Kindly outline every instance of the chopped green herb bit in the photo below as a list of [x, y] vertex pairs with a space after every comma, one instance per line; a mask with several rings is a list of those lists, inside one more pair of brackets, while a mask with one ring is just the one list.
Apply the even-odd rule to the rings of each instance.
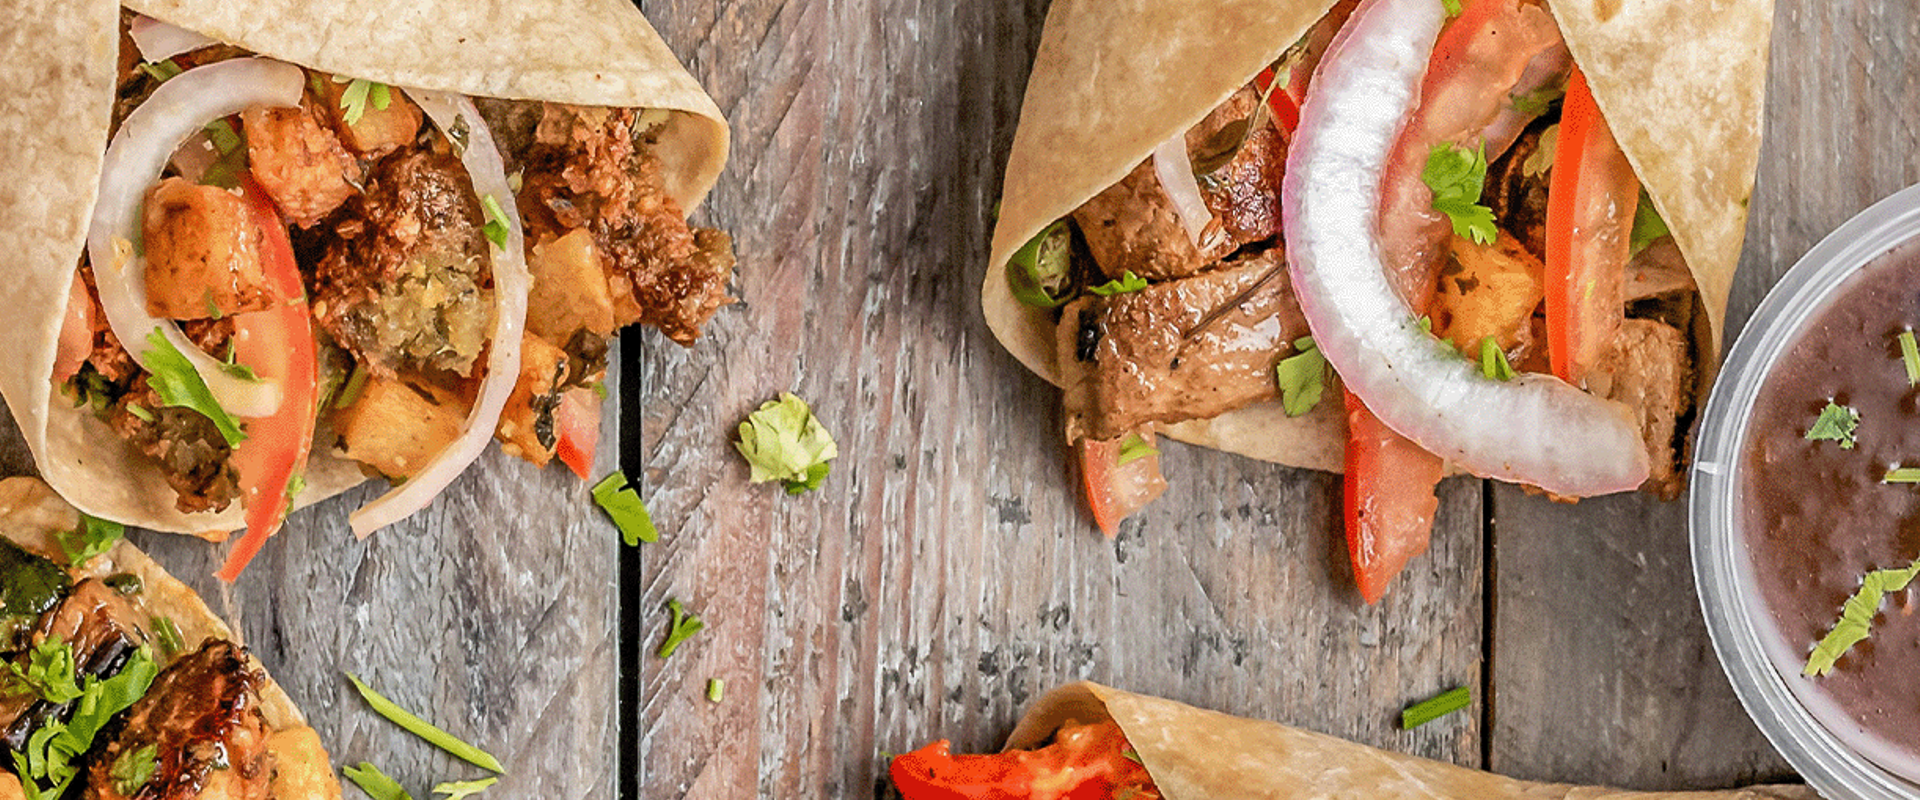
[[1437, 696], [1409, 707], [1402, 712], [1402, 730], [1412, 730], [1449, 714], [1465, 709], [1471, 704], [1471, 694], [1469, 688], [1462, 686], [1443, 693]]
[[1517, 112], [1524, 115], [1536, 117], [1547, 113], [1553, 104], [1565, 98], [1566, 83], [1560, 80], [1522, 95], [1509, 95], [1510, 106]]
[[136, 650], [118, 674], [103, 680], [88, 675], [78, 698], [73, 701], [71, 718], [64, 722], [50, 721], [29, 738], [25, 750], [12, 753], [17, 773], [28, 798], [60, 798], [67, 792], [82, 766], [77, 760], [92, 749], [98, 733], [114, 717], [130, 707], [147, 692], [159, 669], [143, 646]]
[[1118, 465], [1124, 465], [1140, 459], [1160, 454], [1158, 450], [1137, 433], [1130, 433], [1123, 440], [1119, 448], [1117, 460]]
[[229, 445], [235, 445], [246, 438], [237, 421], [222, 408], [192, 364], [157, 327], [146, 338], [151, 347], [142, 361], [150, 374], [148, 383], [166, 406], [187, 408], [208, 417]]
[[138, 65], [139, 69], [157, 82], [163, 83], [168, 80], [181, 74], [184, 70], [170, 58], [157, 62], [143, 62]]
[[1920, 467], [1891, 468], [1883, 477], [1883, 483], [1920, 483]]
[[1463, 12], [1462, 0], [1441, 0], [1442, 5], [1448, 17], [1457, 17]]
[[354, 404], [359, 399], [370, 376], [369, 370], [363, 365], [356, 365], [354, 370], [341, 389], [333, 404], [334, 409], [344, 409]]
[[829, 473], [828, 461], [838, 456], [837, 444], [812, 413], [807, 403], [790, 393], [783, 392], [778, 399], [763, 404], [738, 426], [739, 437], [734, 446], [750, 464], [750, 480], [755, 483], [781, 480], [789, 494], [796, 494], [817, 488]]
[[1838, 660], [1856, 644], [1869, 638], [1871, 625], [1886, 594], [1904, 591], [1920, 571], [1920, 559], [1906, 568], [1877, 570], [1864, 576], [1860, 589], [1844, 603], [1841, 616], [1829, 633], [1815, 646], [1803, 670], [1803, 675], [1808, 677], [1825, 676], [1833, 670]]
[[82, 513], [80, 523], [73, 531], [60, 533], [56, 537], [71, 566], [80, 566], [109, 550], [124, 537], [125, 527], [119, 523]]
[[121, 796], [131, 797], [137, 795], [151, 780], [158, 768], [157, 745], [151, 743], [139, 748], [123, 751], [110, 767], [110, 774], [114, 781], [114, 787]]
[[1480, 361], [1482, 372], [1487, 378], [1503, 382], [1513, 380], [1517, 375], [1506, 355], [1492, 336], [1482, 338], [1480, 346]]
[[495, 196], [489, 194], [484, 197], [482, 203], [487, 221], [483, 229], [484, 236], [497, 247], [505, 248], [508, 240], [509, 228], [508, 218]]
[[672, 616], [667, 636], [657, 651], [657, 656], [662, 659], [669, 658], [680, 645], [705, 628], [704, 622], [694, 614], [688, 613], [677, 599], [668, 598], [667, 607]]
[[1283, 408], [1288, 417], [1299, 417], [1313, 410], [1322, 399], [1325, 389], [1326, 376], [1329, 370], [1327, 361], [1310, 336], [1301, 338], [1293, 342], [1296, 354], [1280, 361], [1276, 366], [1276, 379], [1281, 393]]
[[152, 620], [156, 635], [163, 647], [171, 654], [180, 654], [186, 651], [185, 644], [177, 626], [170, 617], [162, 616], [156, 616]]
[[1539, 138], [1537, 147], [1525, 157], [1521, 164], [1522, 174], [1529, 177], [1539, 177], [1547, 175], [1551, 171], [1553, 157], [1557, 149], [1557, 141], [1559, 130], [1559, 124], [1555, 123], [1544, 130]]
[[1096, 286], [1089, 287], [1089, 291], [1100, 296], [1109, 296], [1140, 291], [1148, 287], [1148, 282], [1128, 269], [1121, 277]]
[[1474, 150], [1447, 143], [1433, 145], [1421, 178], [1433, 193], [1432, 208], [1449, 216], [1455, 234], [1485, 245], [1494, 242], [1498, 232], [1490, 207], [1480, 204], [1488, 165], [1483, 148]]
[[83, 691], [76, 682], [76, 665], [73, 649], [56, 635], [48, 637], [29, 651], [26, 666], [18, 662], [6, 663], [8, 694], [19, 694], [29, 691], [46, 701], [56, 705], [66, 703], [81, 697]]
[[481, 793], [498, 782], [498, 778], [493, 777], [483, 779], [457, 782], [443, 782], [432, 787], [432, 793], [448, 795], [444, 800], [461, 800]]
[[219, 153], [223, 155], [233, 153], [241, 144], [241, 136], [226, 118], [221, 118], [209, 123], [204, 127], [211, 142]]
[[1817, 420], [1805, 435], [1805, 439], [1812, 441], [1830, 440], [1838, 442], [1843, 449], [1853, 449], [1856, 445], [1856, 433], [1860, 418], [1859, 412], [1853, 408], [1836, 404], [1830, 400], [1821, 412]]
[[710, 678], [707, 684], [706, 691], [706, 697], [710, 702], [718, 704], [723, 701], [725, 682], [719, 678]]
[[591, 490], [592, 499], [612, 520], [620, 531], [625, 545], [636, 546], [642, 542], [658, 542], [659, 534], [644, 503], [630, 483], [623, 471], [615, 471], [598, 482]]
[[289, 478], [285, 494], [287, 500], [290, 503], [297, 499], [305, 490], [307, 485], [306, 479], [303, 473], [296, 473]]
[[1135, 748], [1129, 746], [1124, 748], [1121, 754], [1124, 758], [1137, 764], [1143, 764]]
[[376, 692], [351, 673], [345, 673], [358, 692], [373, 710], [399, 726], [454, 756], [487, 770], [504, 774], [504, 769], [497, 758], [483, 750], [465, 742], [406, 710]]
[[412, 800], [411, 795], [396, 781], [368, 762], [362, 762], [358, 767], [350, 766], [342, 768], [342, 773], [373, 800]]
[[128, 403], [125, 407], [128, 413], [141, 420], [150, 423], [155, 420], [154, 414], [140, 405], [135, 403]]
[[1630, 235], [1630, 253], [1636, 255], [1658, 239], [1670, 235], [1670, 231], [1643, 186]]
[[1910, 387], [1915, 386], [1920, 386], [1920, 346], [1916, 346], [1916, 337], [1914, 332], [1909, 330], [1901, 333], [1897, 338]]
[[1064, 221], [1056, 221], [1031, 239], [1010, 258], [1007, 267], [1008, 285], [1015, 298], [1028, 305], [1040, 308], [1055, 308], [1072, 299], [1071, 259], [1071, 233]]
[[389, 107], [391, 100], [390, 89], [384, 84], [363, 79], [352, 79], [336, 76], [332, 79], [336, 83], [348, 83], [340, 99], [340, 108], [344, 111], [343, 120], [349, 125], [356, 125], [363, 117], [369, 104], [377, 110], [384, 110]]

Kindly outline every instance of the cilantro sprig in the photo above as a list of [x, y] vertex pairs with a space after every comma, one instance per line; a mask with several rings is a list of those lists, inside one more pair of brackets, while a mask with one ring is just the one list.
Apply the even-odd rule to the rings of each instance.
[[151, 347], [142, 360], [149, 373], [149, 384], [166, 406], [188, 408], [209, 418], [230, 447], [247, 438], [234, 418], [220, 406], [205, 382], [185, 355], [156, 327], [146, 338]]
[[1463, 236], [1483, 245], [1494, 243], [1498, 233], [1491, 209], [1480, 202], [1489, 165], [1483, 148], [1471, 150], [1449, 143], [1433, 145], [1421, 177], [1433, 193], [1432, 208], [1448, 216], [1456, 235]]
[[704, 622], [697, 616], [686, 611], [678, 599], [668, 598], [667, 607], [672, 616], [667, 635], [656, 652], [657, 657], [664, 659], [668, 658], [685, 642], [704, 628]]
[[750, 464], [750, 480], [755, 483], [781, 480], [788, 494], [797, 494], [818, 488], [830, 471], [829, 461], [837, 457], [837, 444], [813, 414], [806, 402], [792, 394], [783, 392], [778, 399], [763, 404], [739, 425], [735, 447]]
[[6, 664], [8, 693], [14, 694], [30, 692], [51, 704], [63, 704], [80, 698], [84, 692], [76, 682], [76, 663], [72, 647], [57, 636], [51, 636], [32, 648], [25, 666], [17, 662]]
[[384, 84], [364, 79], [350, 79], [335, 75], [333, 82], [348, 84], [340, 99], [340, 108], [344, 111], [343, 119], [349, 126], [357, 124], [363, 117], [369, 104], [377, 110], [386, 110], [391, 104], [391, 88]]
[[25, 751], [12, 752], [16, 772], [29, 798], [60, 798], [68, 791], [83, 765], [77, 761], [91, 749], [99, 733], [112, 717], [126, 710], [146, 694], [159, 670], [146, 647], [135, 650], [119, 673], [109, 678], [86, 677], [79, 697], [74, 700], [72, 716], [65, 722], [51, 721], [29, 738]]
[[1824, 676], [1831, 673], [1839, 659], [1855, 645], [1869, 637], [1872, 623], [1886, 594], [1904, 591], [1920, 572], [1920, 559], [1906, 568], [1877, 570], [1864, 575], [1860, 589], [1844, 602], [1841, 616], [1829, 633], [1816, 645], [1809, 657], [1802, 674], [1808, 677]]
[[1841, 405], [1829, 400], [1817, 419], [1804, 435], [1807, 441], [1837, 441], [1842, 449], [1855, 449], [1857, 429], [1860, 421], [1860, 412], [1850, 407]]
[[1282, 360], [1275, 366], [1276, 380], [1281, 394], [1283, 409], [1288, 417], [1299, 417], [1309, 412], [1318, 405], [1324, 395], [1326, 375], [1329, 371], [1328, 363], [1310, 335], [1296, 340], [1293, 345], [1297, 353]]
[[623, 471], [614, 471], [591, 488], [591, 495], [594, 501], [613, 521], [619, 530], [626, 545], [635, 547], [642, 542], [658, 542], [659, 534], [651, 519], [649, 511]]
[[80, 523], [72, 532], [61, 532], [55, 536], [71, 566], [82, 566], [93, 558], [106, 552], [124, 537], [125, 525], [82, 513]]

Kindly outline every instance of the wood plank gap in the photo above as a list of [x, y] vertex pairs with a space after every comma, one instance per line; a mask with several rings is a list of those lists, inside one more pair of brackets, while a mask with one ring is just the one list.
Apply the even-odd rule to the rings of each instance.
[[[642, 613], [639, 588], [643, 583], [641, 548], [623, 546], [619, 548], [616, 583], [618, 629], [613, 633], [617, 641], [616, 669], [618, 713], [616, 719], [617, 764], [619, 773], [616, 795], [623, 800], [640, 800], [644, 773], [639, 741], [642, 728], [640, 673], [642, 638], [635, 633], [640, 630]], [[616, 461], [627, 475], [637, 477], [636, 489], [645, 497], [646, 463], [643, 429], [644, 404], [637, 399], [646, 397], [646, 378], [639, 336], [622, 335], [623, 343], [617, 348], [621, 368], [618, 409], [620, 424], [619, 450]]]
[[1495, 704], [1496, 700], [1494, 688], [1495, 628], [1497, 620], [1498, 587], [1497, 578], [1497, 511], [1492, 480], [1481, 480], [1483, 523], [1481, 545], [1483, 592], [1482, 597], [1482, 662], [1480, 674], [1481, 706], [1478, 769], [1489, 769], [1492, 761]]

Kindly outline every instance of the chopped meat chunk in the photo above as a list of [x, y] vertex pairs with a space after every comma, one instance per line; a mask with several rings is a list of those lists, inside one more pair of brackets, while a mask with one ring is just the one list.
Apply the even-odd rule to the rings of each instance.
[[1168, 423], [1211, 416], [1278, 395], [1273, 365], [1308, 329], [1295, 301], [1282, 252], [1276, 248], [1229, 262], [1222, 269], [1120, 295], [1083, 297], [1065, 307], [1058, 335], [1059, 361], [1062, 365], [1069, 438], [1111, 439], [1151, 423]]
[[148, 195], [144, 205], [143, 228], [146, 262], [147, 311], [154, 316], [181, 320], [221, 317], [243, 312], [262, 310], [289, 298], [275, 297], [261, 264], [262, 234], [241, 198], [219, 187], [196, 185], [178, 177], [162, 180]]
[[1252, 87], [1243, 87], [1185, 135], [1191, 157], [1198, 150], [1220, 150], [1238, 137], [1228, 127], [1246, 130], [1245, 126], [1259, 120], [1231, 161], [1200, 181], [1204, 197], [1217, 222], [1197, 249], [1159, 182], [1152, 158], [1146, 159], [1127, 176], [1082, 205], [1072, 214], [1097, 264], [1108, 277], [1119, 277], [1128, 271], [1153, 281], [1190, 276], [1245, 244], [1275, 236], [1279, 230], [1279, 191], [1285, 156], [1284, 142], [1265, 114], [1256, 114], [1260, 99]]
[[183, 513], [225, 510], [239, 495], [236, 470], [230, 462], [232, 450], [211, 420], [193, 409], [164, 407], [158, 394], [148, 385], [146, 375], [142, 372], [111, 409], [107, 417], [108, 425], [124, 439], [153, 460], [177, 495], [175, 507]]
[[1545, 228], [1549, 179], [1553, 148], [1547, 132], [1557, 133], [1557, 125], [1544, 119], [1531, 124], [1506, 152], [1490, 164], [1484, 186], [1483, 201], [1501, 223], [1502, 233], [1515, 236], [1528, 252], [1538, 259], [1544, 259]]
[[390, 478], [408, 478], [460, 435], [471, 404], [432, 383], [369, 377], [356, 400], [336, 416], [335, 427], [340, 436], [345, 456], [365, 465]]
[[391, 378], [400, 372], [448, 372], [470, 377], [493, 325], [492, 278], [480, 204], [459, 161], [450, 153], [422, 149], [378, 161], [364, 194], [350, 202], [315, 271], [313, 286], [314, 314], [319, 326], [378, 376]]
[[375, 98], [369, 97], [361, 107], [361, 113], [351, 124], [347, 121], [348, 111], [342, 99], [354, 82], [344, 77], [329, 77], [322, 75], [314, 84], [321, 89], [318, 105], [325, 110], [341, 141], [355, 152], [369, 159], [375, 159], [413, 142], [420, 131], [423, 120], [422, 111], [400, 90], [388, 87], [386, 91], [387, 105], [381, 109]]
[[[91, 758], [86, 795], [91, 800], [138, 798], [145, 800], [192, 800], [196, 798], [238, 798], [266, 800], [274, 761], [267, 748], [269, 733], [261, 708], [260, 690], [267, 680], [236, 644], [221, 640], [213, 640], [163, 669], [146, 694], [128, 710], [124, 726]], [[153, 758], [153, 767], [145, 782], [133, 786], [124, 777], [135, 772], [124, 760]]]
[[548, 242], [579, 228], [590, 231], [609, 278], [616, 327], [638, 322], [655, 326], [677, 343], [690, 345], [707, 319], [731, 300], [725, 291], [735, 263], [730, 238], [720, 231], [690, 228], [678, 203], [664, 191], [661, 164], [648, 137], [644, 114], [633, 110], [577, 107], [547, 104], [525, 159], [525, 183], [519, 199], [533, 241]]
[[356, 193], [362, 172], [358, 161], [348, 153], [332, 129], [319, 118], [311, 103], [304, 100], [300, 108], [252, 107], [241, 113], [252, 175], [271, 197], [290, 221], [304, 228], [311, 227]]
[[1686, 335], [1673, 327], [1653, 320], [1630, 318], [1624, 321], [1610, 353], [1589, 377], [1589, 385], [1595, 394], [1624, 403], [1632, 410], [1649, 456], [1652, 471], [1643, 489], [1669, 500], [1676, 498], [1684, 487], [1685, 475], [1680, 468], [1687, 433], [1681, 422], [1691, 418], [1694, 376]]

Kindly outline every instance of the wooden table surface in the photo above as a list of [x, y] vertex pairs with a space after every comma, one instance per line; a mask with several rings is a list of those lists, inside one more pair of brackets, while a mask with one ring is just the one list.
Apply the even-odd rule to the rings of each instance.
[[[228, 594], [209, 577], [217, 550], [188, 538], [137, 534], [138, 541], [230, 615], [344, 763], [372, 760], [424, 799], [430, 783], [478, 775], [367, 712], [340, 675], [349, 669], [453, 731], [500, 754], [510, 771], [492, 797], [887, 797], [883, 755], [949, 737], [959, 749], [995, 749], [1025, 706], [1048, 687], [1083, 678], [1521, 777], [1654, 788], [1724, 786], [1791, 776], [1740, 710], [1712, 653], [1692, 588], [1682, 504], [1619, 496], [1565, 507], [1467, 478], [1446, 482], [1432, 546], [1376, 608], [1358, 601], [1339, 530], [1337, 478], [1170, 443], [1163, 447], [1168, 494], [1107, 541], [1086, 520], [1063, 463], [1057, 393], [1000, 350], [981, 320], [978, 297], [994, 203], [1047, 0], [641, 0], [642, 7], [734, 124], [733, 158], [698, 220], [733, 231], [741, 261], [736, 296], [691, 350], [646, 331], [623, 338], [620, 413], [610, 416], [599, 464], [638, 476], [663, 536], [659, 543], [623, 550], [572, 477], [490, 454], [429, 511], [362, 544], [345, 531], [346, 512], [372, 495], [367, 488], [299, 515]], [[1781, 1], [1777, 10], [1765, 144], [1729, 330], [1736, 331], [1769, 285], [1821, 235], [1867, 204], [1920, 178], [1920, 15], [1907, 0]], [[798, 497], [751, 484], [728, 438], [749, 410], [786, 389], [810, 400], [842, 452], [822, 490]], [[1459, 684], [1474, 687], [1474, 708], [1409, 733], [1394, 723], [1401, 706]], [[671, 596], [701, 615], [708, 627], [668, 661], [654, 658]], [[16, 433], [0, 418], [0, 475], [32, 471]], [[726, 680], [724, 703], [705, 700], [708, 679]]]

